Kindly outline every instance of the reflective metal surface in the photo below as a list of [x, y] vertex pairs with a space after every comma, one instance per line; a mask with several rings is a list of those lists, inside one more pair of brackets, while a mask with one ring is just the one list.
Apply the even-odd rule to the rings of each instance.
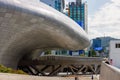
[[10, 67], [16, 67], [16, 66], [18, 62], [24, 55], [29, 54], [38, 49], [53, 49], [58, 48], [72, 50], [77, 50], [86, 48], [90, 43], [88, 37], [84, 31], [84, 30], [81, 29], [78, 24], [77, 24], [72, 20], [63, 14], [46, 5], [42, 3], [37, 0], [0, 0], [0, 64], [3, 64]]

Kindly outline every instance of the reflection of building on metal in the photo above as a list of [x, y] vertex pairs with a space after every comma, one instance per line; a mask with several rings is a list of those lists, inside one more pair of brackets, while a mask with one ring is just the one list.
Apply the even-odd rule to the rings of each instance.
[[41, 2], [38, 3], [39, 0], [30, 0], [32, 1], [26, 0], [17, 0], [19, 1], [13, 0], [0, 0], [0, 17], [1, 15], [0, 22], [0, 64], [2, 64], [8, 67], [16, 68], [16, 67], [21, 59], [25, 59], [24, 60], [28, 59], [28, 61], [32, 60], [34, 58], [38, 58], [41, 52], [47, 49], [53, 49], [60, 48], [58, 49], [77, 50], [86, 48], [89, 44], [89, 40], [86, 33], [85, 33], [83, 29], [80, 28], [78, 24], [77, 24], [66, 16]]

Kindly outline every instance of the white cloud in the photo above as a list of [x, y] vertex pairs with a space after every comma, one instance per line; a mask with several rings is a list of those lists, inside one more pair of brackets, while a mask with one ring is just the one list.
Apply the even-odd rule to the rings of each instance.
[[97, 11], [93, 17], [90, 17], [89, 15], [89, 24], [88, 22], [89, 26], [88, 24], [89, 28], [89, 34], [90, 38], [92, 38], [100, 36], [104, 36], [104, 35], [113, 37], [118, 38], [120, 38], [120, 0], [111, 0], [111, 1], [107, 3], [100, 8], [98, 12]]

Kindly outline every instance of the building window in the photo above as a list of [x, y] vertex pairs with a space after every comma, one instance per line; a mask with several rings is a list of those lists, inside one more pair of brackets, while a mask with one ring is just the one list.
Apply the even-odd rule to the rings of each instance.
[[120, 48], [120, 43], [116, 43], [115, 47], [116, 45], [116, 48]]

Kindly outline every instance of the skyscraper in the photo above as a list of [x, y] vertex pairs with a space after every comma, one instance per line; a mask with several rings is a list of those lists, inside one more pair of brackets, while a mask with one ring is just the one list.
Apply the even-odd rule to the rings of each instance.
[[77, 3], [81, 3], [81, 0], [76, 0]]
[[78, 23], [87, 33], [87, 24], [88, 26], [87, 21], [87, 6], [86, 2], [84, 3], [81, 2], [81, 0], [76, 0], [76, 2], [69, 2], [68, 6], [69, 4], [69, 6], [67, 10], [68, 10], [68, 16]]
[[64, 0], [39, 0], [42, 2], [52, 7], [61, 12], [63, 12], [64, 7], [65, 3]]
[[83, 24], [84, 28], [83, 28], [87, 33], [88, 31], [88, 9], [87, 2], [85, 2], [84, 4], [83, 2], [83, 7], [84, 11], [83, 9], [84, 15], [83, 14], [84, 17], [84, 26]]

